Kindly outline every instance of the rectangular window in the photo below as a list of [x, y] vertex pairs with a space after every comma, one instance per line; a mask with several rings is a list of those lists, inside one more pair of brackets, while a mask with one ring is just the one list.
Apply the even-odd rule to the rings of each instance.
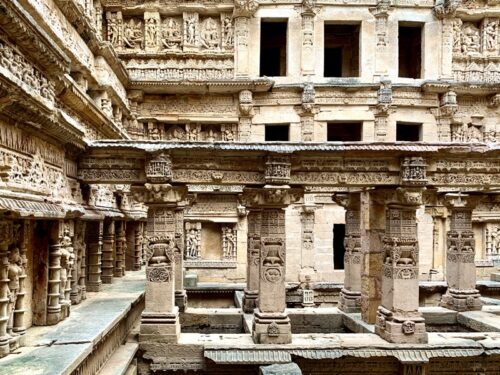
[[413, 141], [411, 142], [421, 141], [422, 137], [422, 124], [406, 123], [396, 123], [396, 140], [399, 141]]
[[416, 79], [421, 78], [422, 38], [422, 26], [413, 26], [399, 25], [399, 72], [398, 76], [404, 78], [411, 78]]
[[271, 125], [266, 125], [265, 128], [265, 141], [289, 141], [289, 124], [275, 124]]
[[261, 25], [260, 72], [260, 76], [267, 76], [271, 77], [282, 76], [286, 76], [287, 72], [286, 60], [287, 58], [287, 21], [268, 21], [262, 20]]
[[359, 77], [359, 51], [360, 25], [354, 25], [324, 24], [324, 77]]
[[327, 123], [327, 141], [331, 142], [336, 141], [344, 142], [361, 141], [362, 139], [362, 123], [352, 122], [354, 123]]
[[340, 270], [344, 269], [344, 259], [345, 249], [344, 245], [345, 231], [345, 224], [334, 224], [333, 231], [333, 253], [334, 269], [340, 269]]

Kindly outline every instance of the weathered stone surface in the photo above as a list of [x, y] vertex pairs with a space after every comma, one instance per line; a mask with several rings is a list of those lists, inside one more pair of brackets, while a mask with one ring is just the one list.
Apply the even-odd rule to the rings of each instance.
[[259, 374], [264, 375], [302, 375], [302, 371], [296, 363], [291, 363], [287, 364], [277, 364], [266, 366], [261, 366]]

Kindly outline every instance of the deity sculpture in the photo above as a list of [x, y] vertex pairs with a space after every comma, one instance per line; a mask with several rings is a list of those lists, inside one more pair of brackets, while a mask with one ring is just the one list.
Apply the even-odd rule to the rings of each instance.
[[8, 320], [7, 329], [8, 333], [12, 336], [17, 336], [13, 331], [14, 319], [14, 313], [18, 296], [20, 285], [20, 277], [23, 273], [22, 260], [19, 249], [15, 247], [11, 249], [9, 255], [8, 278], [8, 295], [9, 299], [8, 310]]
[[193, 228], [194, 229], [190, 229], [187, 235], [187, 241], [186, 245], [187, 249], [187, 257], [191, 259], [196, 259], [200, 256], [198, 251], [199, 247], [198, 232], [197, 230]]
[[497, 41], [498, 31], [497, 24], [494, 22], [490, 22], [485, 25], [484, 32], [485, 30], [486, 48], [489, 50], [496, 50], [497, 46]]
[[141, 22], [139, 21], [136, 23], [134, 19], [131, 19], [125, 27], [123, 40], [125, 47], [133, 49], [139, 46], [142, 50], [143, 46], [143, 35]]
[[479, 31], [474, 25], [470, 24], [466, 24], [462, 30], [462, 53], [468, 53], [479, 52], [480, 42], [480, 38]]
[[219, 34], [218, 25], [216, 21], [211, 18], [207, 18], [204, 22], [201, 35], [201, 42], [204, 47], [208, 49], [213, 49], [219, 47]]
[[234, 38], [233, 31], [233, 27], [231, 18], [228, 16], [223, 19], [223, 26], [224, 42], [226, 46], [232, 46], [233, 44]]
[[233, 258], [236, 253], [236, 241], [235, 234], [232, 228], [228, 227], [226, 227], [224, 233], [224, 249], [223, 253], [225, 258]]
[[72, 241], [70, 235], [69, 228], [65, 228], [64, 233], [62, 239], [60, 243], [61, 247], [61, 262], [60, 291], [61, 299], [68, 301], [69, 299], [69, 292], [71, 289], [71, 274], [74, 263], [74, 249], [72, 245]]
[[181, 43], [181, 34], [180, 25], [178, 21], [173, 18], [168, 18], [170, 19], [164, 21], [162, 34], [161, 41], [164, 48], [169, 49], [173, 49], [178, 47]]
[[154, 18], [148, 18], [146, 22], [146, 45], [151, 47], [155, 47], [156, 46], [157, 34], [157, 28], [156, 19]]
[[186, 43], [190, 45], [194, 45], [196, 41], [196, 23], [197, 21], [195, 17], [190, 17], [185, 21], [186, 25]]

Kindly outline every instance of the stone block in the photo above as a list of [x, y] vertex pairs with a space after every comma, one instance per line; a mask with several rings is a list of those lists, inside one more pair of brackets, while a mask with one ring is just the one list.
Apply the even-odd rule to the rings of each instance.
[[275, 364], [267, 366], [261, 366], [259, 373], [261, 375], [302, 375], [302, 372], [298, 365], [294, 363], [289, 363], [285, 364]]

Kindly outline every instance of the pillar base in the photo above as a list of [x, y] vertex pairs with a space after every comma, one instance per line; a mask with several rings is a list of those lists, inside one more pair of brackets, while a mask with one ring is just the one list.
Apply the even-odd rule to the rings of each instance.
[[179, 309], [179, 312], [184, 312], [187, 307], [187, 294], [185, 290], [176, 290], [175, 293], [175, 307], [176, 305]]
[[361, 292], [353, 291], [348, 290], [343, 288], [341, 291], [340, 296], [339, 306], [338, 306], [340, 310], [346, 313], [359, 313], [361, 310]]
[[[9, 343], [10, 349], [11, 352], [19, 348], [24, 342], [23, 337], [16, 335], [15, 336], [11, 336]], [[22, 341], [23, 341], [23, 343], [21, 342]]]
[[102, 287], [102, 282], [88, 282], [88, 284], [86, 286], [86, 290], [89, 292], [97, 292], [101, 291]]
[[54, 325], [58, 323], [58, 322], [62, 320], [61, 307], [60, 305], [56, 308], [47, 307], [46, 325]]
[[113, 282], [113, 276], [108, 276], [102, 275], [101, 278], [103, 284], [112, 284]]
[[150, 342], [173, 343], [177, 343], [180, 335], [180, 328], [178, 308], [174, 306], [174, 311], [171, 313], [165, 313], [143, 312], [141, 316], [141, 320], [139, 338], [139, 342]]
[[389, 342], [401, 344], [410, 343], [427, 343], [428, 339], [427, 333], [425, 327], [425, 320], [418, 312], [401, 314], [395, 313], [381, 306], [380, 306], [377, 313], [377, 319], [375, 327], [375, 333], [385, 340]]
[[254, 316], [253, 331], [252, 335], [254, 343], [265, 344], [287, 344], [292, 342], [292, 336], [290, 319], [288, 317], [286, 313], [262, 313], [257, 309]]
[[440, 306], [449, 309], [460, 312], [467, 311], [481, 310], [482, 304], [480, 297], [479, 291], [475, 289], [468, 290], [464, 290], [454, 289], [449, 288], [445, 294], [441, 298]]
[[253, 313], [255, 308], [257, 307], [257, 303], [256, 303], [258, 296], [258, 290], [249, 290], [245, 288], [244, 290], [243, 303], [242, 310], [243, 308], [244, 313]]
[[10, 348], [9, 341], [10, 337], [9, 335], [5, 335], [5, 336], [0, 337], [0, 358], [9, 354], [10, 352]]

